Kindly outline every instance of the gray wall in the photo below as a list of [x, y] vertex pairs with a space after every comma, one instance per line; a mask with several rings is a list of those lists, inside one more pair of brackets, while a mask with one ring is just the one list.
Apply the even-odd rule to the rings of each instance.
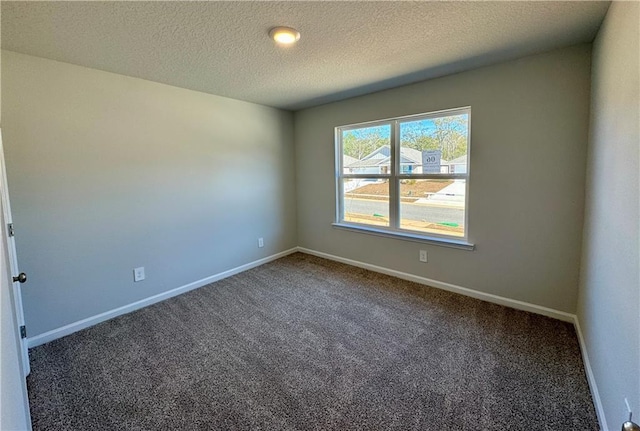
[[[11, 52], [2, 51], [2, 101], [4, 141], [14, 220], [17, 231], [17, 250], [21, 269], [29, 274], [29, 287], [24, 289], [25, 317], [30, 337], [221, 272], [296, 246], [295, 182], [292, 113], [276, 109]], [[132, 268], [145, 266], [147, 280], [133, 284]], [[265, 238], [265, 248], [257, 249], [257, 237]]]
[[[583, 219], [584, 182], [589, 109], [590, 67], [590, 45], [581, 45], [420, 83], [296, 112], [295, 119], [298, 213], [298, 242], [300, 246], [319, 251], [567, 312], [575, 312]], [[466, 251], [368, 235], [333, 228], [335, 205], [333, 128], [340, 125], [457, 107], [471, 105], [471, 167], [469, 209], [469, 240], [477, 245], [476, 251]], [[420, 264], [417, 251], [421, 248], [429, 251], [429, 264]]]
[[630, 400], [637, 423], [640, 416], [640, 273], [639, 269], [640, 227], [639, 197], [640, 103], [640, 4], [636, 2], [613, 2], [594, 44], [593, 57], [590, 139], [588, 156], [584, 234], [578, 315], [588, 354], [604, 409], [607, 422], [611, 430], [619, 429], [624, 417], [624, 396]]

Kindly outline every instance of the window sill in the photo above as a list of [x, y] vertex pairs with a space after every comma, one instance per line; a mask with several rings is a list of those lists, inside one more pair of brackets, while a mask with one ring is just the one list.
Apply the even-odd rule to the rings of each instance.
[[475, 245], [462, 240], [450, 238], [444, 238], [389, 230], [366, 226], [343, 223], [331, 223], [334, 227], [351, 231], [379, 236], [428, 244], [471, 251], [475, 249]]

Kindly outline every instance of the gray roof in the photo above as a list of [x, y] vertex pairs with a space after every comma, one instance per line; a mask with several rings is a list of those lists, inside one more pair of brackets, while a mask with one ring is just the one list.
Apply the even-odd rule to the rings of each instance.
[[[350, 168], [363, 167], [382, 166], [390, 164], [390, 149], [388, 144], [377, 149], [360, 160], [345, 166]], [[422, 153], [421, 151], [406, 147], [401, 147], [401, 164], [407, 165], [405, 164], [422, 165]]]
[[401, 157], [416, 164], [422, 164], [422, 151], [417, 150], [412, 148], [405, 147], [401, 147]]
[[360, 160], [357, 159], [357, 158], [346, 155], [343, 155], [343, 166], [346, 167]]
[[467, 156], [465, 153], [465, 155], [458, 157], [447, 163], [449, 164], [466, 164], [467, 162]]
[[384, 157], [382, 158], [374, 158], [362, 160], [359, 160], [347, 166], [350, 168], [363, 167], [367, 167], [383, 165], [389, 165], [390, 159], [389, 157]]

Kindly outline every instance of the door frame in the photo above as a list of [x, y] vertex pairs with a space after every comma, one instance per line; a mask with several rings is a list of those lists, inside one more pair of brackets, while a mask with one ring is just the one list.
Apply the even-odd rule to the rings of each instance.
[[[11, 276], [17, 276], [19, 273], [19, 269], [15, 244], [15, 237], [9, 235], [8, 225], [13, 223], [12, 219], [8, 187], [7, 177], [2, 139], [2, 130], [0, 127], [0, 197], [3, 214], [3, 220], [5, 224], [4, 235], [3, 241], [6, 241]], [[21, 288], [20, 282], [11, 282], [13, 303], [18, 331], [20, 327], [25, 325]], [[28, 352], [27, 338], [23, 338], [18, 333], [22, 362], [23, 373], [25, 377], [30, 374], [30, 366]]]

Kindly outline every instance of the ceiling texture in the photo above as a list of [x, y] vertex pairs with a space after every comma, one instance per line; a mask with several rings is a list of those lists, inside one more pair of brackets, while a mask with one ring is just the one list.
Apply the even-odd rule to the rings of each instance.
[[[290, 110], [300, 109], [567, 46], [592, 41], [608, 9], [609, 2], [590, 1], [424, 2], [311, 1], [113, 2], [53, 2], [1, 1], [1, 44], [4, 49], [232, 98]], [[278, 25], [292, 26], [301, 32], [301, 39], [294, 47], [278, 47], [268, 36], [269, 29]]]

